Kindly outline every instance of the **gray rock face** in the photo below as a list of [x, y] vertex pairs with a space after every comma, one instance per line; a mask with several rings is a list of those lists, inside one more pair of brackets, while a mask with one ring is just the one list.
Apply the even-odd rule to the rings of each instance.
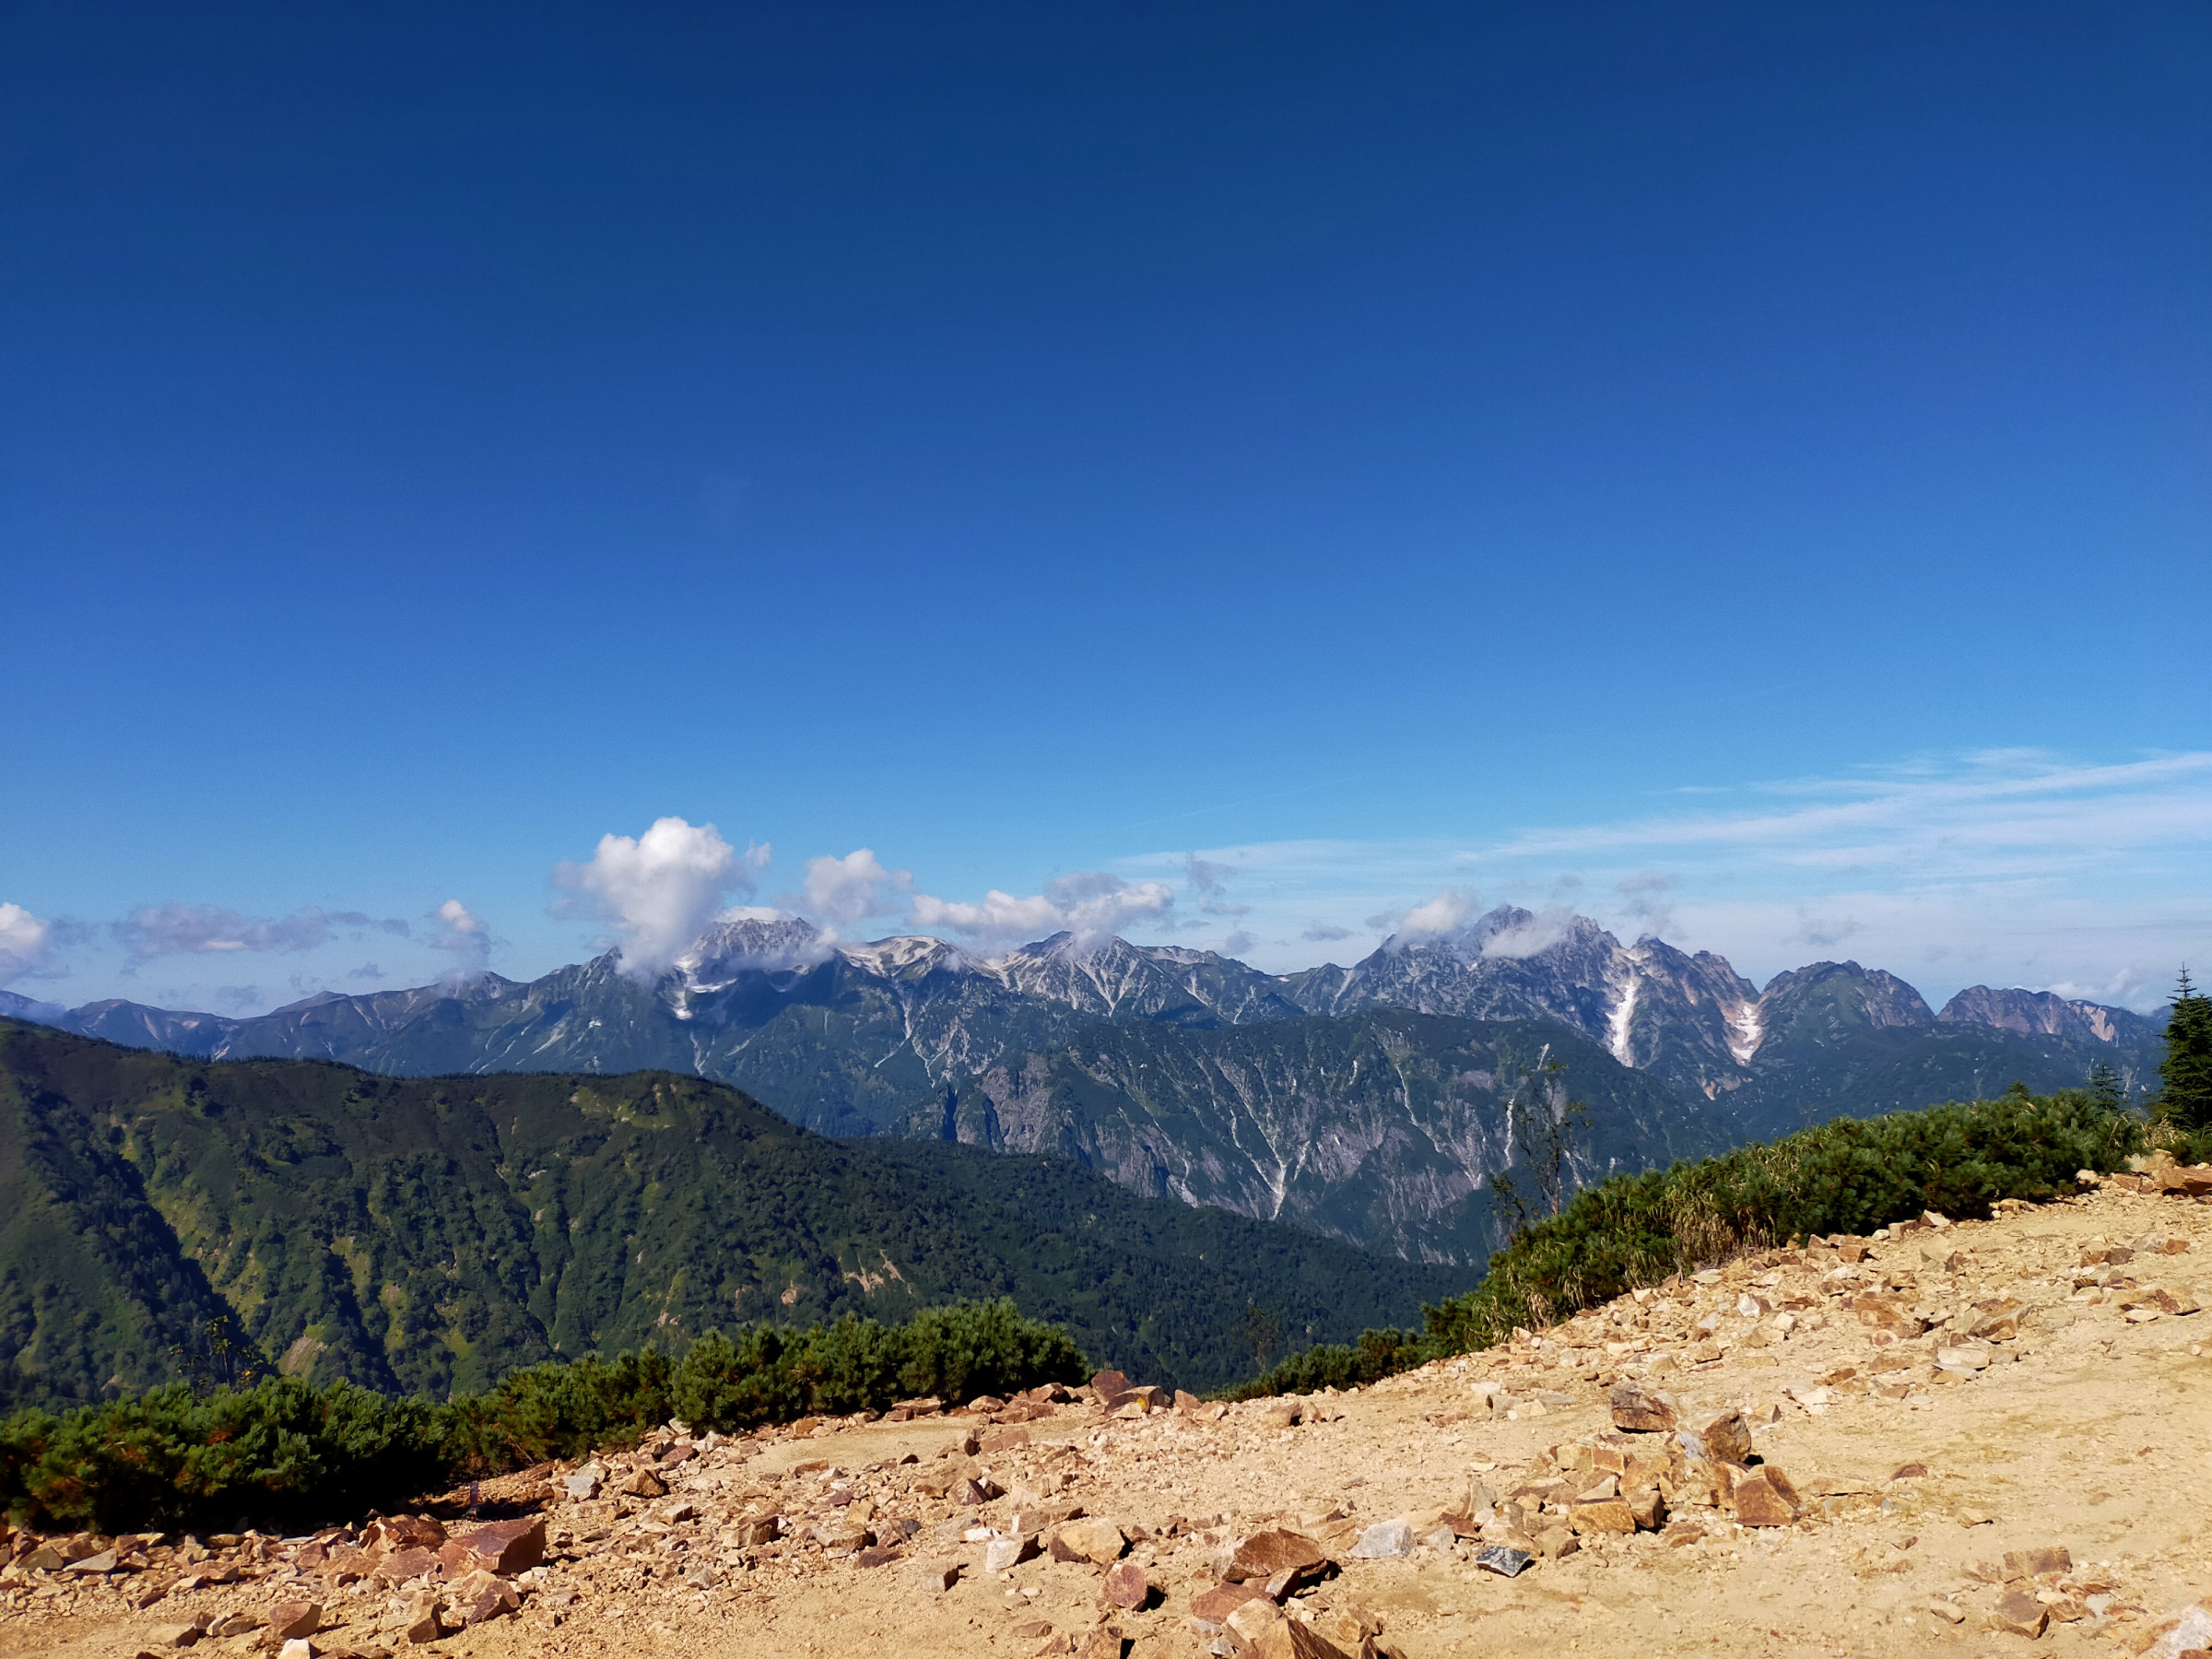
[[[989, 959], [927, 936], [839, 945], [796, 916], [735, 916], [718, 923], [653, 983], [628, 977], [614, 953], [521, 983], [486, 972], [465, 982], [347, 997], [326, 993], [251, 1019], [105, 1001], [70, 1011], [10, 996], [0, 1013], [199, 1058], [327, 1058], [401, 1076], [501, 1071], [684, 1071], [738, 1085], [794, 1122], [828, 1134], [922, 1135], [1076, 1157], [1141, 1190], [1297, 1221], [1354, 1241], [1444, 1260], [1467, 1260], [1495, 1241], [1485, 1193], [1506, 1156], [1500, 1104], [1542, 1042], [1581, 1039], [1569, 1087], [1601, 1109], [1584, 1177], [1785, 1131], [1838, 1112], [1873, 1113], [2002, 1089], [2017, 1076], [2037, 1089], [2077, 1085], [2103, 1059], [2140, 1095], [2156, 1065], [2157, 1022], [2053, 994], [1973, 987], [1936, 1014], [1900, 978], [1851, 962], [1816, 964], [1779, 975], [1761, 992], [1720, 957], [1646, 937], [1627, 945], [1589, 918], [1500, 907], [1447, 934], [1395, 936], [1357, 964], [1272, 977], [1210, 951], [1056, 935]], [[1433, 1030], [1326, 1025], [1383, 1014], [1544, 1025], [1465, 1065], [1446, 1065]], [[1678, 1096], [1671, 1104], [1623, 1086], [1620, 1066]]]

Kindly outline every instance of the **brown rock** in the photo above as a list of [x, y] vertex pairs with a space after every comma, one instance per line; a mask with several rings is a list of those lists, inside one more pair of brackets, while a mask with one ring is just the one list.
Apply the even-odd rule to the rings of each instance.
[[1117, 1371], [1104, 1371], [1093, 1375], [1089, 1385], [1102, 1404], [1112, 1403], [1131, 1392], [1133, 1385], [1124, 1374]]
[[1237, 1607], [1254, 1599], [1266, 1599], [1263, 1592], [1247, 1583], [1223, 1583], [1200, 1594], [1192, 1603], [1192, 1618], [1217, 1628], [1224, 1623]]
[[1580, 1548], [1578, 1537], [1568, 1526], [1555, 1525], [1537, 1534], [1534, 1541], [1537, 1552], [1548, 1559], [1558, 1559], [1576, 1553]]
[[29, 1571], [60, 1571], [68, 1564], [58, 1548], [51, 1543], [41, 1543], [22, 1558], [22, 1565]]
[[1346, 1651], [1311, 1627], [1299, 1620], [1283, 1619], [1269, 1627], [1252, 1649], [1255, 1659], [1351, 1659]]
[[2004, 1558], [2004, 1572], [2008, 1580], [2033, 1577], [2048, 1573], [2064, 1573], [2071, 1571], [2073, 1563], [2069, 1551], [2063, 1547], [2046, 1547], [2026, 1550], [2006, 1552]]
[[1598, 1534], [1631, 1534], [1637, 1530], [1634, 1514], [1629, 1503], [1618, 1498], [1572, 1504], [1569, 1512], [1569, 1523], [1575, 1534], [1582, 1536]]
[[1700, 1433], [1708, 1457], [1740, 1465], [1747, 1464], [1753, 1453], [1752, 1429], [1741, 1411], [1724, 1413], [1709, 1422]]
[[541, 1517], [524, 1517], [481, 1526], [460, 1540], [472, 1564], [500, 1576], [511, 1576], [536, 1566], [544, 1559], [547, 1538], [546, 1524]]
[[895, 1546], [888, 1545], [861, 1549], [853, 1558], [854, 1566], [864, 1569], [873, 1569], [881, 1567], [900, 1559], [900, 1552]]
[[1124, 1659], [1131, 1643], [1116, 1628], [1107, 1626], [1092, 1630], [1075, 1651], [1078, 1659]]
[[1053, 1541], [1052, 1551], [1055, 1559], [1065, 1560], [1085, 1560], [1100, 1567], [1107, 1567], [1118, 1560], [1127, 1547], [1127, 1540], [1118, 1525], [1100, 1517], [1069, 1523], [1059, 1529]]
[[1106, 1601], [1118, 1607], [1133, 1611], [1144, 1608], [1151, 1594], [1151, 1586], [1142, 1568], [1134, 1561], [1124, 1559], [1111, 1568], [1104, 1574], [1103, 1594]]
[[1233, 1554], [1225, 1576], [1233, 1581], [1264, 1583], [1287, 1571], [1302, 1573], [1317, 1572], [1327, 1565], [1328, 1558], [1313, 1539], [1287, 1530], [1274, 1529], [1252, 1535], [1240, 1543]]
[[1929, 1472], [1927, 1466], [1924, 1463], [1913, 1462], [1900, 1465], [1890, 1477], [1893, 1481], [1900, 1480], [1924, 1478], [1927, 1477]]
[[448, 1633], [436, 1597], [425, 1594], [413, 1598], [405, 1616], [404, 1638], [410, 1643], [419, 1645], [434, 1642]]
[[1735, 1512], [1739, 1524], [1749, 1526], [1781, 1526], [1794, 1524], [1801, 1509], [1796, 1494], [1778, 1470], [1765, 1466], [1736, 1483], [1734, 1494]]
[[387, 1555], [378, 1563], [373, 1575], [379, 1582], [394, 1585], [441, 1570], [441, 1563], [438, 1555], [424, 1547], [410, 1547]]
[[1014, 1427], [999, 1427], [987, 1431], [980, 1437], [979, 1450], [984, 1453], [1001, 1453], [1030, 1444], [1031, 1437], [1028, 1429]]
[[651, 1467], [640, 1467], [618, 1489], [629, 1496], [651, 1499], [665, 1496], [669, 1488]]
[[1606, 1397], [1614, 1426], [1631, 1432], [1665, 1432], [1673, 1430], [1677, 1424], [1673, 1406], [1664, 1396], [1644, 1387], [1633, 1380], [1624, 1378], [1614, 1383]]
[[962, 1570], [959, 1562], [939, 1560], [914, 1564], [910, 1570], [910, 1575], [917, 1584], [934, 1594], [949, 1590], [959, 1581]]
[[1174, 1405], [1177, 1411], [1194, 1412], [1199, 1408], [1202, 1403], [1197, 1396], [1179, 1388], [1174, 1394]]
[[416, 1547], [434, 1550], [446, 1541], [447, 1534], [442, 1524], [431, 1517], [409, 1515], [382, 1517], [371, 1523], [362, 1534], [362, 1548], [371, 1553], [383, 1553]]
[[2039, 1638], [2049, 1624], [2047, 1609], [2030, 1594], [2015, 1590], [2003, 1596], [1990, 1615], [1988, 1625], [1994, 1630]]
[[744, 1518], [735, 1523], [736, 1543], [741, 1547], [757, 1547], [773, 1542], [778, 1535], [780, 1518], [773, 1516]]
[[322, 1609], [316, 1603], [292, 1600], [274, 1605], [267, 1617], [267, 1627], [276, 1640], [281, 1641], [311, 1636], [321, 1628]]
[[1659, 1489], [1654, 1487], [1630, 1494], [1626, 1500], [1638, 1530], [1656, 1531], [1665, 1524], [1667, 1513], [1665, 1499]]
[[468, 1574], [453, 1589], [453, 1602], [464, 1627], [471, 1627], [515, 1613], [520, 1608], [520, 1598], [512, 1585], [503, 1578], [486, 1571], [478, 1570]]
[[1263, 1598], [1239, 1605], [1230, 1612], [1225, 1621], [1226, 1628], [1233, 1639], [1248, 1645], [1257, 1641], [1283, 1618], [1281, 1611], [1272, 1601]]

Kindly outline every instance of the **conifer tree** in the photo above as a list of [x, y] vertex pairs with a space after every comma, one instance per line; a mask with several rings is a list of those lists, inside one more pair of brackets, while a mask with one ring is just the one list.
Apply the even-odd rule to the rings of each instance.
[[2158, 1108], [2160, 1118], [2195, 1134], [2212, 1127], [2212, 999], [2195, 990], [2184, 967], [2181, 973], [2165, 1035], [2166, 1054], [2159, 1069], [2164, 1087]]

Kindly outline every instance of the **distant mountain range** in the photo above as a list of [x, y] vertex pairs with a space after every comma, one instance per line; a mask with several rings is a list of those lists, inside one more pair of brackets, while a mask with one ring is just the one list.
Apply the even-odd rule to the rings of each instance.
[[1970, 988], [1936, 1010], [1895, 975], [1850, 962], [1811, 964], [1756, 987], [1714, 953], [1687, 954], [1653, 937], [1625, 945], [1593, 921], [1504, 907], [1448, 937], [1394, 938], [1359, 963], [1276, 977], [1209, 951], [1057, 936], [987, 959], [928, 936], [833, 945], [799, 919], [723, 921], [654, 983], [629, 978], [614, 952], [523, 984], [487, 973], [463, 983], [348, 996], [327, 993], [260, 1017], [236, 1018], [112, 1001], [65, 1010], [0, 994], [0, 1011], [113, 1041], [206, 1058], [327, 1058], [400, 1077], [526, 1070], [612, 1074], [655, 1067], [733, 1082], [793, 1121], [830, 1135], [952, 1138], [1001, 1149], [1064, 1152], [1136, 1189], [1318, 1229], [1353, 1242], [1436, 1260], [1477, 1260], [1496, 1239], [1487, 1184], [1504, 1160], [1507, 1100], [1547, 1042], [1594, 1111], [1587, 1173], [1700, 1154], [1841, 1113], [1865, 1114], [1997, 1092], [2017, 1078], [2040, 1090], [2079, 1084], [2103, 1061], [2138, 1095], [2159, 1056], [2160, 1024], [2128, 1011], [2018, 989]]

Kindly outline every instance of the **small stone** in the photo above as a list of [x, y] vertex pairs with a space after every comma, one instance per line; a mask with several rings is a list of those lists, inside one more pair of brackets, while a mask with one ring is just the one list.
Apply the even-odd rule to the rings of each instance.
[[1901, 1465], [1890, 1477], [1893, 1481], [1900, 1480], [1925, 1478], [1929, 1472], [1927, 1466], [1924, 1463], [1913, 1462]]
[[1386, 1520], [1373, 1524], [1365, 1529], [1350, 1552], [1351, 1558], [1363, 1559], [1399, 1559], [1410, 1556], [1415, 1547], [1415, 1536], [1411, 1525], [1404, 1520]]
[[2043, 1605], [2024, 1592], [2012, 1591], [2002, 1597], [1989, 1617], [1989, 1628], [1994, 1630], [2037, 1638], [2042, 1634], [2048, 1624], [2048, 1613]]
[[2069, 1550], [2063, 1547], [2045, 1547], [2025, 1550], [2006, 1552], [2004, 1558], [2004, 1571], [2007, 1580], [2035, 1577], [2048, 1573], [2064, 1573], [2072, 1571], [2073, 1562]]
[[66, 1571], [74, 1573], [87, 1575], [103, 1575], [117, 1571], [120, 1564], [117, 1552], [112, 1548], [85, 1556], [67, 1564]]
[[448, 1633], [441, 1617], [437, 1597], [422, 1594], [412, 1600], [405, 1615], [404, 1635], [408, 1643], [421, 1645], [437, 1641]]
[[1966, 1616], [1963, 1610], [1948, 1603], [1938, 1601], [1929, 1603], [1928, 1611], [1935, 1617], [1955, 1626], [1963, 1623]]
[[1533, 1564], [1534, 1556], [1528, 1551], [1503, 1546], [1491, 1546], [1479, 1550], [1475, 1557], [1476, 1567], [1510, 1578], [1516, 1576]]
[[916, 1564], [911, 1571], [911, 1576], [916, 1583], [935, 1594], [950, 1590], [959, 1580], [962, 1571], [960, 1564], [955, 1561], [929, 1561]]
[[303, 1601], [292, 1601], [276, 1604], [267, 1615], [267, 1625], [275, 1639], [280, 1641], [310, 1636], [321, 1629], [322, 1610], [317, 1603]]
[[278, 1651], [278, 1659], [315, 1659], [316, 1649], [307, 1638], [300, 1637], [284, 1641]]
[[1537, 1549], [1546, 1559], [1555, 1559], [1577, 1553], [1580, 1547], [1580, 1541], [1574, 1533], [1567, 1526], [1559, 1525], [1545, 1529], [1533, 1540]]
[[257, 1616], [240, 1611], [218, 1619], [209, 1625], [207, 1634], [219, 1640], [249, 1633], [260, 1628], [261, 1622]]
[[605, 1470], [594, 1462], [584, 1465], [564, 1479], [563, 1486], [568, 1497], [577, 1500], [589, 1500], [596, 1498], [605, 1479]]
[[1118, 1525], [1101, 1517], [1074, 1521], [1061, 1528], [1053, 1539], [1053, 1553], [1056, 1559], [1066, 1560], [1083, 1560], [1103, 1568], [1118, 1560], [1127, 1547], [1127, 1541]]
[[665, 1496], [670, 1488], [651, 1467], [641, 1467], [621, 1484], [620, 1491], [630, 1496], [650, 1499]]
[[182, 1648], [192, 1646], [202, 1639], [203, 1631], [197, 1622], [157, 1627], [153, 1633], [153, 1641], [158, 1647]]
[[1103, 1594], [1109, 1604], [1133, 1612], [1145, 1606], [1151, 1594], [1151, 1587], [1142, 1568], [1134, 1561], [1124, 1560], [1109, 1569], [1104, 1576]]
[[992, 1538], [985, 1546], [982, 1561], [983, 1571], [994, 1574], [1008, 1571], [1020, 1563], [1036, 1558], [1039, 1553], [1038, 1542], [1032, 1535]]
[[1990, 1350], [1985, 1347], [1969, 1344], [1939, 1347], [1936, 1354], [1936, 1364], [1939, 1369], [1961, 1375], [1971, 1375], [1986, 1369], [1991, 1361]]
[[1749, 1526], [1785, 1526], [1795, 1523], [1801, 1507], [1797, 1495], [1780, 1471], [1768, 1465], [1736, 1483], [1733, 1498], [1737, 1523]]

